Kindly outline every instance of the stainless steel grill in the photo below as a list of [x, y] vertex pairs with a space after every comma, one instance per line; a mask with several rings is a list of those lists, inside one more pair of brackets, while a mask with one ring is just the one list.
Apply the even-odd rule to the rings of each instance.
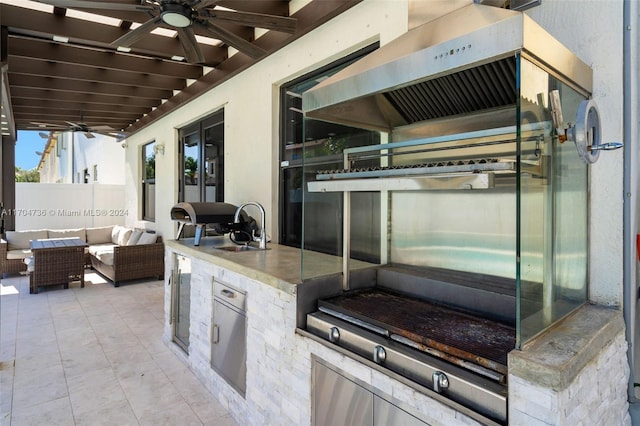
[[409, 124], [437, 118], [480, 111], [515, 104], [517, 97], [515, 78], [516, 80], [515, 60], [510, 57], [486, 64], [390, 91], [384, 95]]
[[[434, 390], [436, 399], [449, 399], [457, 411], [463, 405], [483, 424], [507, 424], [507, 354], [522, 343], [524, 327], [530, 335], [543, 329], [552, 305], [557, 316], [582, 302], [582, 295], [572, 296], [573, 287], [568, 284], [562, 300], [553, 301], [556, 237], [554, 223], [571, 224], [553, 213], [561, 205], [568, 205], [556, 183], [571, 175], [565, 151], [560, 149], [547, 100], [555, 85], [566, 91], [565, 102], [575, 104], [592, 92], [592, 69], [523, 13], [472, 3], [417, 27], [306, 91], [302, 103], [305, 118], [381, 132], [380, 143], [368, 145], [353, 138], [344, 145], [341, 169], [315, 172], [315, 179], [306, 182], [310, 203], [333, 202], [335, 217], [342, 217], [342, 272], [336, 277], [311, 278], [299, 290], [298, 326], [306, 333], [346, 354], [353, 353], [373, 368], [389, 371]], [[381, 233], [380, 266], [361, 272], [351, 243], [369, 237], [356, 234], [356, 218], [372, 218], [352, 200], [368, 193], [379, 198], [379, 216], [373, 216], [370, 234]], [[574, 246], [571, 236], [567, 255], [584, 256], [581, 238]], [[565, 274], [576, 266], [562, 259]], [[576, 182], [580, 180], [581, 164], [574, 167]], [[573, 201], [577, 187], [569, 186]], [[522, 253], [528, 259], [523, 273]]]

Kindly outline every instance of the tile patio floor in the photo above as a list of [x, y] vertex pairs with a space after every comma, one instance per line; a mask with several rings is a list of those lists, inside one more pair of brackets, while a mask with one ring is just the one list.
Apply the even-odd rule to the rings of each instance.
[[163, 282], [155, 280], [122, 284], [118, 289], [107, 283], [98, 275], [87, 269], [85, 289], [73, 283], [68, 290], [55, 286], [42, 290], [36, 295], [29, 294], [27, 277], [15, 276], [1, 279], [0, 291], [0, 426], [45, 425], [204, 425], [231, 426], [236, 424], [223, 408], [174, 354], [162, 343], [163, 321]]

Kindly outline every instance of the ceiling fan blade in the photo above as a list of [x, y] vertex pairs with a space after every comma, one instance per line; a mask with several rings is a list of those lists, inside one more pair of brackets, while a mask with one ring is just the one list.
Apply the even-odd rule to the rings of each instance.
[[187, 26], [186, 28], [176, 28], [178, 34], [178, 38], [180, 42], [185, 53], [185, 57], [189, 63], [204, 63], [205, 59], [199, 47], [192, 28]]
[[196, 23], [193, 25], [198, 25], [205, 30], [220, 40], [252, 58], [257, 59], [265, 55], [266, 51], [244, 39], [229, 31], [212, 23], [209, 21], [207, 25]]
[[96, 9], [109, 10], [132, 11], [153, 11], [155, 8], [149, 5], [135, 4], [127, 4], [97, 1], [75, 0], [34, 0], [40, 3], [51, 5], [62, 8], [83, 9]]
[[102, 132], [114, 132], [117, 130], [112, 127], [107, 125], [99, 125], [95, 126], [91, 126], [90, 128], [90, 131], [99, 133]]
[[142, 24], [134, 30], [130, 31], [110, 44], [113, 47], [129, 47], [143, 37], [149, 33], [154, 29], [159, 26], [162, 21], [159, 16], [151, 19]]
[[266, 29], [289, 33], [295, 33], [297, 25], [297, 19], [288, 17], [249, 12], [232, 11], [228, 11], [213, 9], [208, 9], [200, 12], [201, 16], [217, 19], [241, 25]]
[[118, 141], [125, 139], [128, 135], [128, 133], [124, 132], [110, 131], [112, 132], [102, 131], [97, 131], [93, 128], [91, 128], [92, 133], [113, 138], [114, 138]]
[[212, 7], [216, 5], [222, 1], [223, 0], [192, 0], [191, 3], [191, 7], [194, 9], [199, 10], [208, 7]]
[[62, 125], [48, 123], [40, 122], [30, 122], [30, 124], [32, 124], [38, 127], [43, 128], [47, 128], [51, 127], [58, 128], [66, 128], [66, 126], [62, 126]]

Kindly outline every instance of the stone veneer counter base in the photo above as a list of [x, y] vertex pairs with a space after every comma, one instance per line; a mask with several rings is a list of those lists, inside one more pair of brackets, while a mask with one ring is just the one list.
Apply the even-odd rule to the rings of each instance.
[[[478, 425], [482, 423], [405, 383], [327, 345], [297, 332], [297, 292], [301, 282], [301, 250], [270, 243], [268, 251], [226, 252], [215, 248], [233, 244], [223, 237], [206, 237], [198, 248], [192, 245], [194, 240], [166, 241], [165, 277], [171, 277], [175, 253], [191, 258], [190, 313], [190, 343], [187, 354], [172, 342], [172, 326], [170, 322], [171, 286], [165, 286], [165, 327], [163, 339], [241, 425], [313, 425], [314, 365], [317, 360], [346, 372], [361, 384], [384, 395], [429, 425]], [[626, 391], [629, 374], [623, 323], [620, 311], [586, 304], [544, 335], [539, 336], [521, 351], [512, 351], [508, 356], [509, 372], [509, 425], [552, 425], [601, 424], [630, 425]], [[242, 396], [211, 367], [211, 340], [214, 329], [213, 291], [214, 281], [230, 285], [246, 294], [246, 393]], [[317, 276], [339, 272], [342, 264], [329, 256], [317, 255], [311, 263], [305, 257], [305, 267], [314, 267], [307, 274]]]

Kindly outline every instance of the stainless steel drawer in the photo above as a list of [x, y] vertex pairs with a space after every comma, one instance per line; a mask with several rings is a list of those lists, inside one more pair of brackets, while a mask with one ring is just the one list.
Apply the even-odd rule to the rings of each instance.
[[245, 311], [246, 309], [246, 293], [245, 293], [230, 286], [222, 283], [218, 281], [214, 281], [214, 297], [226, 303], [231, 305], [240, 310]]

